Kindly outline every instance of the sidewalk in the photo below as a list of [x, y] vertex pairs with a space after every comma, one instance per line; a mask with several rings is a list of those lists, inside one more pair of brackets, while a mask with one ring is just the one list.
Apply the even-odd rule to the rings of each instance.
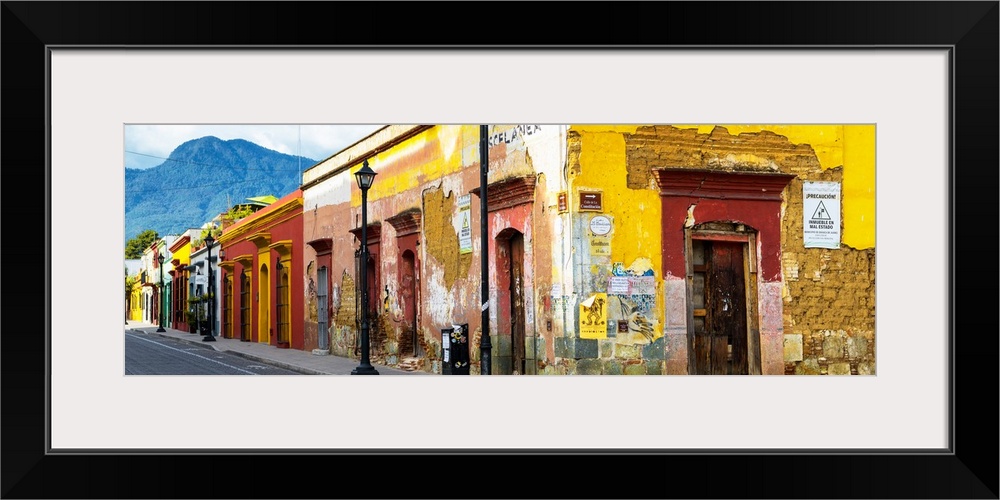
[[[165, 332], [156, 332], [157, 326], [152, 324], [128, 320], [124, 331], [132, 330], [175, 339], [218, 351], [226, 352], [300, 373], [314, 375], [349, 375], [359, 364], [358, 360], [331, 355], [316, 355], [309, 352], [288, 348], [278, 348], [271, 345], [254, 342], [245, 342], [238, 339], [228, 339], [216, 336], [216, 342], [205, 342], [202, 335], [164, 327]], [[432, 375], [422, 371], [406, 371], [372, 363], [380, 375]]]

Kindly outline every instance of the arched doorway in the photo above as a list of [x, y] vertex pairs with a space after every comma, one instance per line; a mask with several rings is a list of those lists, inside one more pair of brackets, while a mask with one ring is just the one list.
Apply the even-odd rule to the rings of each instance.
[[[498, 321], [499, 335], [510, 335], [510, 369], [503, 371], [508, 374], [525, 374], [527, 369], [525, 351], [526, 339], [525, 316], [524, 244], [524, 238], [522, 232], [509, 228], [500, 232], [496, 239], [497, 257]], [[501, 363], [501, 367], [507, 363]]]
[[240, 341], [251, 341], [251, 301], [250, 297], [251, 291], [251, 282], [250, 277], [244, 269], [240, 275]]
[[268, 266], [262, 263], [259, 273], [258, 310], [258, 342], [265, 343], [270, 343], [269, 298], [269, 291], [270, 287]]
[[278, 275], [276, 279], [276, 315], [277, 347], [286, 348], [290, 347], [291, 334], [290, 319], [290, 288], [288, 267], [279, 262], [277, 264]]
[[412, 251], [407, 250], [402, 253], [401, 262], [400, 277], [401, 281], [400, 285], [402, 298], [403, 328], [400, 350], [401, 353], [417, 357], [424, 356], [418, 339], [417, 322], [416, 316], [418, 299], [417, 282], [417, 272], [415, 264], [415, 256]]

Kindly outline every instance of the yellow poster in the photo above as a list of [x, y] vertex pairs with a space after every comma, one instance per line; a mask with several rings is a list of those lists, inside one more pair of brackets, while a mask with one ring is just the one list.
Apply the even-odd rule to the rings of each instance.
[[580, 303], [579, 324], [581, 338], [594, 339], [600, 339], [607, 338], [607, 313], [606, 309], [607, 297], [606, 293], [597, 293]]

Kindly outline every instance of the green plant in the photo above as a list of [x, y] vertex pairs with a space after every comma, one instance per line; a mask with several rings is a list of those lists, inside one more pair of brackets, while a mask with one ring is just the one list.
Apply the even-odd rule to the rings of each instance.
[[206, 293], [204, 294], [191, 296], [186, 300], [190, 304], [201, 303], [206, 301], [209, 299], [214, 297], [214, 293]]
[[235, 222], [240, 220], [248, 216], [254, 212], [253, 208], [248, 205], [239, 205], [230, 208], [226, 213], [226, 217], [231, 220]]

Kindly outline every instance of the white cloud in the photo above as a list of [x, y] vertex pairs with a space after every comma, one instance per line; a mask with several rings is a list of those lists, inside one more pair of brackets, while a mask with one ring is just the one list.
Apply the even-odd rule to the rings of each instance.
[[382, 125], [361, 124], [357, 125], [270, 124], [197, 125], [191, 124], [139, 124], [125, 126], [124, 135], [125, 150], [124, 161], [127, 168], [150, 168], [163, 162], [175, 148], [187, 141], [207, 136], [215, 136], [223, 140], [242, 139], [285, 154], [298, 155], [320, 161], [340, 151], [382, 127]]

